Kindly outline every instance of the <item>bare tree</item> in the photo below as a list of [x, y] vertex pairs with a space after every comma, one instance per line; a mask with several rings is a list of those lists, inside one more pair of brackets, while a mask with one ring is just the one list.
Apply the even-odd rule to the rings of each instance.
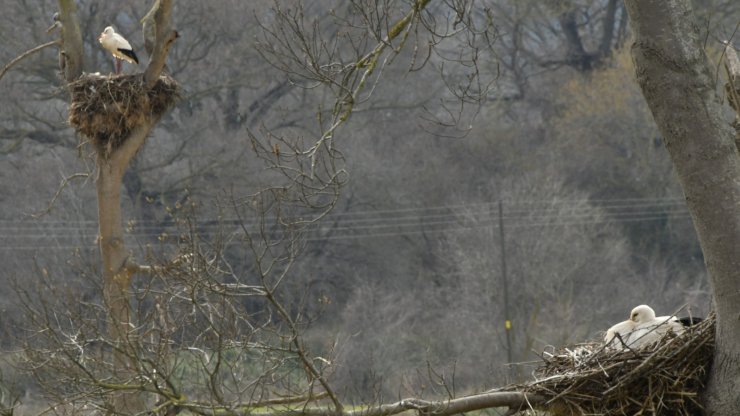
[[[42, 300], [18, 287], [38, 331], [26, 347], [37, 374], [57, 396], [57, 404], [69, 404], [71, 411], [94, 407], [113, 413], [139, 413], [149, 410], [170, 415], [185, 410], [200, 414], [248, 414], [260, 406], [276, 414], [355, 414], [388, 415], [411, 409], [443, 415], [495, 406], [509, 407], [513, 413], [526, 405], [542, 404], [543, 397], [513, 392], [489, 392], [458, 399], [453, 382], [443, 377], [434, 380], [448, 398], [432, 402], [416, 398], [383, 405], [381, 398], [361, 411], [351, 409], [332, 378], [336, 370], [335, 345], [314, 345], [304, 332], [312, 317], [300, 307], [313, 300], [284, 291], [297, 274], [295, 264], [306, 249], [306, 238], [334, 209], [347, 179], [341, 138], [352, 135], [346, 126], [359, 112], [365, 111], [395, 64], [404, 63], [404, 72], [433, 67], [444, 83], [440, 107], [427, 108], [427, 130], [441, 136], [459, 137], [470, 131], [469, 122], [490, 92], [491, 81], [496, 78], [495, 59], [485, 60], [498, 39], [489, 9], [473, 9], [474, 2], [436, 2], [417, 0], [400, 5], [390, 0], [376, 3], [348, 2], [330, 16], [298, 6], [277, 5], [262, 23], [261, 53], [271, 65], [288, 76], [274, 85], [250, 112], [259, 116], [274, 108], [274, 100], [295, 94], [317, 93], [313, 103], [315, 124], [285, 122], [278, 127], [245, 122], [241, 111], [224, 112], [222, 119], [234, 130], [250, 125], [249, 142], [268, 170], [257, 191], [232, 190], [215, 204], [219, 219], [207, 233], [196, 212], [203, 206], [183, 196], [173, 206], [172, 221], [179, 226], [171, 235], [160, 235], [161, 241], [176, 245], [177, 251], [148, 246], [147, 267], [136, 262], [125, 247], [120, 195], [124, 174], [134, 154], [161, 114], [135, 125], [117, 145], [97, 147], [98, 185], [102, 270], [87, 270], [88, 275], [100, 274], [104, 279], [87, 283], [105, 294], [100, 301], [73, 302], [75, 292], [46, 281], [45, 290], [57, 295], [55, 301]], [[566, 64], [588, 71], [595, 64], [577, 30], [578, 14], [570, 7], [558, 14], [560, 24], [568, 27]], [[145, 85], [158, 78], [167, 52], [162, 40], [173, 40], [160, 13], [155, 26], [166, 36], [156, 36], [154, 63], [141, 78]], [[605, 2], [602, 46], [612, 41], [618, 4]], [[73, 29], [63, 33], [65, 72], [78, 67]], [[240, 95], [226, 84], [215, 89], [226, 90], [223, 107], [233, 110], [241, 105]], [[215, 42], [205, 35], [202, 45], [177, 50], [185, 56], [197, 56]], [[563, 307], [562, 316], [569, 315], [568, 298], [546, 300]], [[585, 275], [591, 270], [581, 261], [573, 266]], [[521, 252], [543, 248], [534, 244], [518, 247]], [[62, 16], [63, 25], [75, 25], [74, 18]], [[552, 284], [568, 284], [565, 279], [553, 279]], [[150, 278], [133, 279], [141, 271]], [[187, 71], [187, 67], [176, 65], [175, 71]], [[225, 212], [236, 218], [223, 221]], [[318, 399], [327, 405], [313, 405]]]
[[[325, 396], [331, 400], [333, 412], [344, 413], [344, 405], [328, 381], [325, 369], [331, 361], [309, 355], [301, 335], [303, 321], [280, 301], [279, 290], [302, 248], [301, 233], [322, 218], [335, 204], [343, 178], [341, 155], [332, 144], [337, 130], [368, 97], [384, 71], [419, 25], [436, 30], [431, 37], [436, 43], [455, 34], [448, 20], [436, 21], [433, 14], [426, 14], [427, 1], [418, 1], [398, 16], [388, 4], [366, 11], [359, 3], [350, 6], [360, 13], [358, 22], [343, 22], [344, 27], [358, 26], [367, 40], [357, 43], [348, 57], [339, 57], [345, 49], [329, 47], [306, 30], [303, 9], [275, 9], [278, 22], [275, 32], [264, 26], [267, 41], [263, 50], [274, 58], [273, 65], [295, 64], [304, 80], [324, 85], [334, 98], [329, 111], [319, 113], [319, 136], [305, 148], [296, 140], [267, 133], [265, 142], [252, 135], [254, 150], [288, 181], [286, 186], [271, 186], [247, 197], [229, 197], [227, 207], [239, 215], [240, 239], [251, 255], [256, 284], [245, 283], [245, 278], [234, 272], [220, 238], [205, 244], [194, 232], [180, 237], [185, 247], [179, 256], [156, 267], [139, 265], [125, 247], [120, 192], [127, 166], [170, 102], [153, 99], [154, 112], [121, 120], [123, 125], [96, 126], [101, 108], [93, 105], [99, 91], [131, 87], [134, 109], [138, 94], [149, 94], [155, 89], [174, 90], [159, 75], [176, 33], [169, 28], [170, 1], [155, 2], [156, 36], [149, 66], [142, 76], [112, 78], [82, 75], [83, 51], [74, 2], [61, 2], [62, 48], [65, 76], [73, 95], [71, 123], [92, 142], [96, 152], [102, 275], [102, 304], [88, 303], [82, 311], [74, 307], [71, 294], [56, 297], [57, 304], [40, 299], [18, 287], [43, 343], [26, 345], [31, 366], [43, 384], [54, 392], [53, 378], [64, 385], [57, 403], [97, 407], [113, 413], [138, 413], [147, 408], [147, 393], [157, 396], [156, 411], [176, 412], [182, 409], [208, 414], [213, 409], [235, 409], [245, 413], [255, 406], [283, 404], [286, 400], [262, 400], [269, 392], [265, 379], [269, 378], [291, 397], [287, 402], [306, 402]], [[467, 100], [484, 92], [474, 75], [461, 84], [451, 84], [452, 94]], [[196, 369], [195, 386], [204, 386], [188, 400], [175, 377], [190, 366]], [[414, 400], [378, 407], [374, 412], [381, 414], [412, 408], [439, 407], [441, 403]], [[180, 300], [195, 306], [189, 326], [172, 326], [169, 316], [182, 313]], [[133, 275], [143, 272], [161, 278], [161, 288], [151, 282], [138, 292], [133, 285]], [[200, 353], [195, 360], [170, 352], [175, 337], [188, 335], [189, 342], [177, 341], [177, 346]], [[263, 367], [253, 375], [244, 375], [253, 350], [263, 357]], [[506, 393], [492, 396], [493, 402], [523, 404], [524, 395]], [[292, 372], [281, 373], [297, 364], [308, 378], [307, 384], [294, 381]], [[243, 297], [260, 297], [257, 312], [251, 313], [241, 304]], [[452, 412], [482, 404], [466, 398], [459, 409], [456, 402], [444, 403]], [[465, 7], [453, 9], [456, 17], [470, 26]], [[289, 53], [270, 47], [279, 41]], [[46, 360], [46, 366], [34, 368], [33, 363]], [[252, 225], [245, 214], [258, 219]], [[151, 300], [152, 289], [161, 295]], [[49, 283], [45, 288], [60, 293]], [[323, 391], [314, 395], [314, 385]], [[198, 231], [192, 223], [187, 231]]]
[[[135, 374], [137, 350], [130, 348], [129, 337], [135, 336], [131, 329], [133, 325], [130, 314], [130, 291], [132, 275], [145, 269], [134, 262], [124, 244], [123, 221], [120, 196], [123, 176], [129, 163], [161, 116], [172, 105], [171, 96], [164, 100], [157, 109], [147, 108], [144, 114], [134, 114], [137, 108], [128, 108], [117, 113], [110, 111], [106, 114], [89, 114], [97, 112], [105, 112], [106, 108], [96, 108], [97, 101], [116, 101], [115, 96], [105, 97], [107, 91], [118, 89], [117, 94], [124, 96], [127, 101], [124, 105], [135, 107], [132, 102], [141, 100], [141, 95], [148, 95], [156, 86], [160, 88], [170, 80], [160, 78], [168, 51], [178, 34], [170, 28], [172, 2], [166, 0], [155, 3], [156, 30], [154, 47], [148, 67], [141, 77], [130, 80], [126, 77], [111, 78], [94, 75], [83, 76], [84, 51], [75, 1], [60, 0], [58, 19], [61, 24], [61, 40], [60, 65], [72, 96], [71, 123], [94, 143], [97, 153], [97, 181], [99, 236], [102, 265], [102, 291], [107, 313], [107, 327], [109, 338], [114, 345], [112, 371], [123, 379], [134, 378]], [[128, 394], [127, 389], [121, 389], [113, 399], [111, 405], [115, 411], [139, 412], [145, 407], [140, 394]], [[106, 117], [112, 117], [108, 122], [99, 120]], [[174, 90], [168, 84], [165, 90]], [[107, 83], [107, 89], [100, 90]], [[97, 117], [97, 122], [91, 120]]]

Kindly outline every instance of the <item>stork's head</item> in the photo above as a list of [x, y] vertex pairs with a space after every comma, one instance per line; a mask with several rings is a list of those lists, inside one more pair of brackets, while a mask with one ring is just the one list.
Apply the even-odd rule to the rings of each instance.
[[102, 42], [104, 38], [106, 38], [112, 36], [115, 32], [115, 31], [112, 26], [109, 26], [104, 29], [99, 38], [99, 42]]
[[655, 313], [653, 309], [647, 305], [639, 305], [632, 310], [630, 316], [630, 320], [636, 323], [642, 323], [651, 321], [655, 319]]

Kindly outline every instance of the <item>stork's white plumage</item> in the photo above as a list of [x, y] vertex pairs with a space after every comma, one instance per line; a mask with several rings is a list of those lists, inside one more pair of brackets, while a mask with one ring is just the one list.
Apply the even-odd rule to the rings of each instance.
[[106, 50], [110, 51], [116, 60], [116, 73], [120, 73], [120, 60], [124, 60], [135, 65], [139, 63], [138, 59], [129, 42], [115, 31], [112, 26], [107, 26], [98, 39], [100, 43]]
[[629, 345], [630, 334], [635, 330], [637, 323], [631, 320], [627, 320], [616, 324], [609, 328], [606, 332], [604, 339], [605, 344], [610, 347], [618, 349], [621, 349]]
[[637, 324], [629, 339], [629, 345], [638, 348], [642, 346], [651, 344], [659, 340], [667, 333], [672, 332], [676, 334], [680, 334], [684, 332], [684, 327], [675, 316], [664, 316], [656, 317], [653, 309], [647, 305], [641, 305], [636, 307], [632, 310], [630, 319]]
[[[607, 330], [604, 340], [608, 347], [619, 349], [628, 348], [639, 348], [653, 343], [659, 340], [669, 332], [680, 334], [684, 332], [684, 325], [674, 316], [666, 316], [656, 317], [653, 309], [647, 305], [640, 305], [632, 309], [629, 320], [618, 323]], [[617, 333], [621, 341], [617, 339]]]

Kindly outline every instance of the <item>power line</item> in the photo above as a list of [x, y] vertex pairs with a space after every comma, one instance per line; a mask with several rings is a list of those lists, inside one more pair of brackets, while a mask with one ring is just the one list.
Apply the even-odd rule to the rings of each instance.
[[[587, 206], [567, 210], [560, 206], [531, 209], [511, 209], [503, 218], [510, 220], [540, 218], [586, 217], [600, 214], [603, 209], [607, 215], [618, 216], [660, 212], [667, 214], [687, 212], [685, 206], [676, 204], [633, 204], [629, 205], [600, 207]], [[365, 223], [375, 226], [381, 220], [386, 223], [409, 221], [415, 222], [427, 220], [443, 220], [456, 219], [465, 216], [474, 216], [487, 217], [493, 210], [489, 207], [476, 210], [450, 211], [428, 214], [422, 214], [419, 209], [412, 215], [392, 215], [358, 218], [347, 216], [335, 220], [336, 227]], [[95, 232], [97, 228], [97, 223], [85, 225], [74, 222], [65, 222], [61, 227], [59, 222], [50, 223], [41, 221], [20, 226], [16, 223], [12, 226], [0, 226], [0, 231], [39, 231], [45, 234], [51, 231], [79, 231], [85, 229]], [[228, 225], [243, 225], [239, 218], [229, 219], [197, 221], [195, 225], [199, 228], [221, 228]], [[132, 229], [138, 230], [161, 229], [175, 226], [174, 221], [165, 221], [157, 223], [150, 221], [145, 222], [131, 221]], [[247, 227], [260, 225], [259, 221], [252, 221], [244, 223]], [[430, 207], [425, 210], [437, 211], [441, 208]], [[150, 223], [156, 225], [140, 225]]]
[[[629, 209], [643, 207], [674, 206], [679, 207], [685, 207], [683, 198], [630, 198], [626, 199], [603, 199], [591, 200], [587, 199], [527, 200], [502, 200], [508, 207], [517, 206], [545, 205], [545, 208], [527, 209], [507, 209], [508, 213], [557, 210], [570, 206], [578, 207], [584, 210], [603, 209], [607, 210], [616, 209]], [[492, 203], [468, 203], [448, 205], [417, 207], [406, 207], [391, 209], [339, 212], [332, 212], [331, 217], [336, 219], [349, 218], [360, 220], [370, 215], [369, 219], [380, 216], [386, 217], [390, 214], [406, 213], [410, 216], [418, 216], [425, 212], [432, 216], [434, 212], [446, 211], [453, 212], [462, 209], [470, 210], [476, 207], [483, 207], [483, 210], [493, 210]], [[35, 224], [42, 223], [50, 226], [77, 227], [84, 224], [93, 227], [97, 227], [97, 220], [29, 220], [28, 224]], [[0, 219], [0, 230], [22, 227], [23, 222], [15, 219]], [[133, 222], [139, 226], [159, 226], [164, 222], [175, 222], [172, 220], [137, 220]], [[206, 220], [207, 223], [237, 223], [241, 221], [235, 217], [216, 220]], [[389, 215], [393, 217], [404, 217], [401, 215]]]
[[[487, 203], [417, 208], [409, 208], [341, 213], [330, 218], [336, 217], [333, 224], [322, 223], [307, 227], [305, 241], [309, 242], [346, 239], [371, 238], [468, 230], [497, 226], [491, 223], [492, 204]], [[592, 206], [588, 200], [535, 201], [540, 207], [531, 206], [527, 210], [528, 201], [510, 202], [519, 209], [510, 209], [502, 218], [511, 228], [552, 227], [561, 227], [603, 223], [643, 222], [664, 220], [668, 218], [681, 219], [688, 218], [688, 212], [682, 201], [676, 198], [650, 199], [602, 200], [601, 205]], [[97, 235], [97, 226], [89, 226], [90, 221], [58, 221], [29, 223], [19, 227], [17, 222], [8, 227], [0, 220], [0, 250], [70, 249], [81, 246], [61, 242], [69, 239], [93, 241]], [[142, 227], [134, 226], [127, 239], [139, 239], [158, 238], [165, 234], [179, 235], [173, 221], [168, 221], [158, 227], [152, 226]], [[238, 219], [195, 221], [197, 231], [206, 235], [218, 230], [241, 225]], [[244, 225], [250, 233], [259, 230], [259, 223], [255, 221]], [[63, 240], [53, 244], [29, 244], [29, 240], [34, 241]], [[244, 232], [240, 230], [227, 234], [231, 236]], [[164, 241], [159, 244], [176, 244], [176, 242]], [[84, 243], [81, 247], [96, 247]]]

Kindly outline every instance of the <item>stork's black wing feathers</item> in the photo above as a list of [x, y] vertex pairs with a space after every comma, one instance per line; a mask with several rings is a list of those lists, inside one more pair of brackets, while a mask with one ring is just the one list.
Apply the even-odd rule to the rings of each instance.
[[705, 318], [695, 317], [684, 317], [682, 318], [678, 318], [678, 321], [684, 326], [692, 326], [697, 324], [703, 321], [704, 319]]
[[124, 49], [120, 49], [119, 47], [118, 51], [122, 54], [132, 59], [138, 64], [139, 62], [138, 58], [133, 50]]

